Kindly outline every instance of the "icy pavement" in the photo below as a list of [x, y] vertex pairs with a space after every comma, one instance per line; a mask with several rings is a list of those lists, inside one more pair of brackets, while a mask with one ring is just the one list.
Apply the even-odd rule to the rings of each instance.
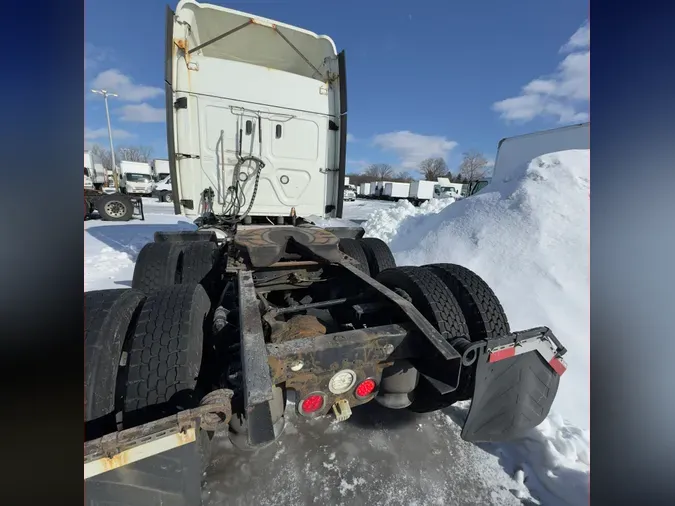
[[538, 504], [530, 498], [526, 488], [504, 472], [499, 455], [461, 440], [459, 434], [460, 430], [450, 411], [419, 415], [403, 410], [388, 410], [373, 402], [356, 408], [348, 421], [339, 423], [329, 418], [306, 421], [295, 416], [295, 406], [290, 402], [286, 409], [287, 422], [285, 432], [279, 440], [268, 447], [253, 453], [235, 450], [224, 435], [215, 439], [215, 457], [204, 478], [203, 496], [204, 506], [229, 505], [246, 505], [273, 506], [293, 504], [393, 506], [460, 505], [509, 505]]

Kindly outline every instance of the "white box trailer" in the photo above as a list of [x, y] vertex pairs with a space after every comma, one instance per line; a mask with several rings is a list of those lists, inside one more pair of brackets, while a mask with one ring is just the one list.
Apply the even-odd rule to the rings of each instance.
[[85, 187], [88, 187], [100, 189], [106, 182], [106, 175], [100, 157], [88, 150], [84, 150], [84, 175]]
[[398, 182], [386, 182], [382, 194], [389, 198], [407, 198], [409, 191], [410, 183]]
[[434, 198], [434, 188], [437, 183], [433, 181], [422, 180], [420, 181], [415, 181], [410, 184], [408, 196], [409, 198], [417, 200], [428, 200]]
[[577, 124], [500, 139], [498, 147], [492, 178], [496, 176], [500, 178], [507, 177], [511, 171], [539, 156], [549, 153], [560, 151], [576, 149], [590, 149], [590, 122]]
[[361, 183], [359, 189], [359, 194], [362, 195], [370, 195], [371, 193], [371, 183]]
[[156, 181], [162, 181], [170, 175], [170, 169], [169, 160], [163, 159], [156, 159], [151, 162], [151, 167], [153, 176]]
[[214, 193], [209, 205], [214, 214], [248, 222], [267, 223], [270, 218], [278, 222], [296, 216], [341, 217], [345, 176], [347, 112], [344, 52], [338, 52], [332, 39], [298, 27], [214, 5], [184, 0], [180, 2], [167, 29], [165, 79], [168, 87], [167, 106], [168, 151], [171, 164], [175, 164], [172, 181], [175, 212], [194, 218], [202, 214], [202, 196], [210, 187]]

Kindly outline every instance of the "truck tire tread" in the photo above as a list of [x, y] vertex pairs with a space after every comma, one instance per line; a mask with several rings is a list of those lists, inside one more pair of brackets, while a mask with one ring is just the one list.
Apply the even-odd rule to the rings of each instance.
[[387, 244], [379, 238], [363, 238], [359, 240], [367, 258], [371, 276], [375, 277], [381, 272], [386, 269], [396, 267], [396, 263], [393, 255]]
[[148, 294], [165, 287], [180, 283], [180, 272], [182, 260], [183, 245], [179, 244], [166, 242], [160, 243], [153, 242], [145, 245], [141, 250], [138, 256], [134, 270], [132, 282], [132, 288]]
[[146, 418], [168, 416], [182, 409], [188, 409], [197, 405], [199, 399], [195, 391], [202, 360], [204, 319], [210, 308], [209, 299], [202, 285], [174, 285], [155, 292], [148, 296], [139, 316], [129, 348], [128, 367], [125, 383], [124, 416], [125, 427], [144, 423]]
[[86, 292], [84, 301], [85, 321], [84, 343], [85, 347], [85, 421], [94, 420], [114, 412], [117, 375], [124, 343], [134, 319], [145, 298], [144, 294], [132, 289], [111, 289]]
[[468, 328], [463, 314], [454, 296], [434, 273], [420, 267], [405, 266], [385, 270], [376, 277], [377, 281], [392, 289], [399, 288], [409, 295], [413, 304], [446, 339], [462, 336], [468, 336]]
[[183, 244], [183, 257], [181, 283], [186, 284], [197, 284], [202, 282], [211, 271], [215, 263], [215, 256], [219, 247], [213, 242], [200, 241], [187, 243]]
[[441, 279], [456, 298], [465, 317], [469, 328], [469, 339], [473, 341], [502, 336], [510, 333], [510, 326], [502, 305], [494, 292], [482, 278], [472, 271], [460, 265], [443, 263], [441, 264], [431, 264], [424, 267], [434, 272]]
[[357, 268], [366, 274], [370, 275], [368, 260], [365, 252], [361, 244], [356, 239], [346, 238], [339, 239], [339, 249], [357, 262]]

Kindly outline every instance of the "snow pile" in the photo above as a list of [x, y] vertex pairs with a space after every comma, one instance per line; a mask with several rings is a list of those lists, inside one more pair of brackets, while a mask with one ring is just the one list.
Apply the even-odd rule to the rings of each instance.
[[[566, 357], [569, 369], [562, 378], [551, 416], [528, 437], [515, 443], [500, 446], [524, 471], [526, 485], [538, 498], [548, 494], [558, 499], [544, 500], [544, 504], [576, 504], [587, 502], [590, 464], [588, 421], [589, 417], [589, 315], [590, 151], [572, 150], [544, 155], [523, 166], [504, 172], [479, 194], [459, 201], [439, 212], [403, 216], [397, 224], [393, 215], [387, 225], [388, 232], [379, 236], [389, 242], [399, 265], [420, 265], [438, 262], [457, 263], [475, 271], [491, 286], [503, 304], [513, 331], [543, 325], [550, 327], [568, 350]], [[365, 226], [366, 230], [379, 227], [382, 218], [375, 216]]]
[[439, 212], [444, 209], [450, 204], [456, 201], [452, 198], [444, 199], [432, 199], [416, 207], [407, 200], [398, 200], [395, 206], [375, 210], [368, 221], [363, 225], [365, 232], [365, 236], [379, 238], [386, 242], [390, 242], [393, 237], [398, 234], [406, 235], [408, 221], [405, 219], [417, 216], [422, 216]]

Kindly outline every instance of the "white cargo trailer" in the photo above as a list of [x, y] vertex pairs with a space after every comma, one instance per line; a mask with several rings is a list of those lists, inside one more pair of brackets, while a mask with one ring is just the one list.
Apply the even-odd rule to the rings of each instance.
[[576, 149], [590, 149], [590, 122], [582, 123], [505, 138], [499, 142], [493, 173], [493, 177], [506, 178], [510, 172], [521, 165], [526, 163], [539, 156], [549, 153], [560, 151]]
[[407, 198], [408, 196], [410, 184], [402, 182], [387, 182], [384, 186], [382, 194], [385, 198], [392, 199]]
[[106, 180], [105, 172], [100, 157], [99, 157], [88, 150], [84, 150], [84, 183], [85, 187], [100, 189], [105, 184]]
[[359, 193], [360, 195], [364, 195], [369, 196], [371, 193], [371, 183], [362, 183], [360, 184]]
[[422, 181], [413, 181], [410, 185], [408, 196], [410, 199], [423, 201], [433, 198], [434, 194], [434, 188], [437, 183], [433, 181], [420, 180]]
[[162, 181], [167, 178], [170, 174], [170, 168], [169, 161], [165, 159], [156, 159], [151, 162], [152, 175], [155, 181]]

